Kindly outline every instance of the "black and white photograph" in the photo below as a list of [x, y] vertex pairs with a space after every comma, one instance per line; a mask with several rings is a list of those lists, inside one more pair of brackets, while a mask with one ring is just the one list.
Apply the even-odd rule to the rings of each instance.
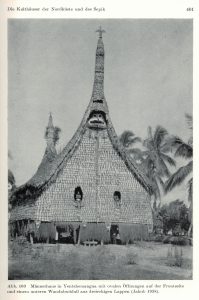
[[193, 19], [154, 19], [10, 19], [7, 24], [8, 48], [8, 280], [192, 280], [193, 225], [192, 216], [193, 198], [192, 194], [193, 144]]

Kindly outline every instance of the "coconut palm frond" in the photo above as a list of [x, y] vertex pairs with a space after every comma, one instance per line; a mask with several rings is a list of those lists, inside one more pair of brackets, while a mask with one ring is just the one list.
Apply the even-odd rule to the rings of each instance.
[[[175, 166], [175, 160], [166, 154], [171, 148], [171, 145], [167, 143], [168, 133], [166, 129], [158, 125], [153, 132], [151, 127], [148, 127], [148, 134], [147, 139], [144, 140], [143, 145], [148, 150], [142, 151], [142, 155], [144, 159], [142, 166], [145, 170], [148, 177], [153, 183], [155, 187], [155, 191], [156, 197], [160, 198], [161, 194], [161, 185], [164, 189], [164, 183], [161, 177], [170, 177], [170, 172], [167, 164]], [[171, 144], [177, 139], [173, 139]]]
[[155, 147], [153, 139], [148, 139], [148, 138], [143, 141], [143, 146], [148, 149], [148, 150], [150, 153], [154, 152], [156, 148]]
[[150, 156], [147, 156], [143, 161], [142, 166], [146, 173], [149, 178], [153, 177], [154, 173], [155, 166], [153, 161]]
[[153, 140], [153, 138], [152, 129], [150, 125], [147, 130], [148, 134], [148, 138], [149, 140]]
[[128, 153], [134, 157], [136, 159], [138, 159], [143, 160], [143, 156], [142, 151], [138, 148], [132, 148], [128, 150]]
[[175, 157], [191, 158], [193, 155], [193, 150], [192, 146], [188, 144], [183, 142], [177, 149], [175, 153]]
[[161, 194], [160, 196], [160, 191], [157, 181], [156, 182], [155, 178], [151, 178], [151, 184], [153, 192], [155, 199], [156, 199], [160, 198]]
[[166, 139], [165, 140], [165, 141], [160, 147], [161, 152], [165, 153], [172, 152], [173, 152], [173, 147], [168, 143]]
[[189, 202], [192, 202], [193, 194], [193, 178], [191, 178], [188, 182], [188, 198]]
[[166, 129], [160, 126], [157, 126], [154, 134], [154, 143], [158, 149], [162, 143], [167, 135], [168, 135], [168, 133]]
[[162, 157], [158, 157], [156, 160], [157, 168], [157, 174], [161, 176], [165, 176], [168, 177], [170, 176], [170, 172], [167, 166]]
[[121, 143], [125, 146], [127, 142], [128, 143], [130, 141], [128, 140], [135, 136], [133, 132], [131, 131], [125, 130], [120, 136], [119, 138]]
[[168, 192], [170, 191], [175, 187], [181, 184], [188, 175], [192, 172], [193, 166], [193, 162], [191, 161], [186, 165], [178, 169], [168, 180], [165, 184], [165, 191]]
[[178, 146], [184, 143], [184, 142], [180, 137], [172, 135], [173, 136], [170, 136], [167, 138], [165, 143], [169, 146], [167, 147], [173, 148], [180, 147]]
[[127, 148], [132, 145], [136, 143], [137, 142], [141, 142], [141, 138], [140, 138], [136, 136], [135, 135], [132, 131], [126, 131], [128, 130], [124, 131], [120, 136], [119, 139], [122, 145], [126, 148]]
[[189, 114], [186, 113], [185, 115], [189, 129], [191, 129], [192, 131], [193, 127], [193, 116]]
[[142, 141], [140, 137], [135, 137], [132, 139], [133, 143], [140, 142]]
[[143, 142], [143, 146], [144, 146], [151, 151], [153, 151], [153, 149], [155, 149], [154, 139], [152, 129], [150, 125], [147, 130], [147, 137]]
[[188, 141], [188, 145], [192, 146], [193, 148], [193, 136], [191, 136]]
[[165, 146], [163, 145], [164, 148], [168, 147], [168, 151], [170, 147], [171, 152], [173, 148], [174, 150], [175, 148], [175, 156], [178, 157], [191, 158], [193, 154], [192, 141], [192, 139], [187, 143], [182, 140], [182, 139], [177, 136], [172, 136], [167, 139], [166, 138]]
[[148, 148], [148, 139], [144, 139], [146, 140], [143, 140], [143, 146], [147, 148]]
[[163, 180], [162, 181], [162, 177], [157, 175], [156, 178], [157, 180], [160, 184], [164, 191], [165, 185], [165, 184]]
[[176, 163], [174, 159], [168, 155], [164, 153], [161, 153], [161, 155], [162, 159], [170, 165], [172, 166], [176, 166]]
[[133, 154], [134, 153], [139, 153], [141, 156], [142, 154], [143, 153], [141, 149], [137, 148], [132, 148], [128, 150], [128, 152]]

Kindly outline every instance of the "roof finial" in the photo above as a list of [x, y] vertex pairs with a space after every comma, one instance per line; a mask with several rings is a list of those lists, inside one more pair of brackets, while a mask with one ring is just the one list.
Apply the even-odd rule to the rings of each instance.
[[48, 128], [49, 127], [53, 127], [53, 123], [52, 114], [50, 111], [49, 116]]
[[99, 33], [99, 38], [102, 38], [102, 34], [106, 32], [106, 31], [101, 28], [101, 27], [100, 25], [98, 30], [95, 31]]

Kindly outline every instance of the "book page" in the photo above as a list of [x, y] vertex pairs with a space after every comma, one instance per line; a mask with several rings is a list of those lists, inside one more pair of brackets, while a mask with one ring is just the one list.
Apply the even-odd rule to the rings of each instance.
[[1, 214], [1, 239], [0, 253], [1, 269], [0, 282], [3, 299], [63, 298], [98, 297], [167, 297], [196, 298], [199, 265], [197, 257], [198, 243], [197, 193], [198, 157], [197, 145], [198, 135], [198, 86], [197, 82], [198, 66], [198, 1], [117, 1], [71, 1], [57, 0], [35, 1], [1, 0], [1, 67], [0, 122], [1, 146], [0, 150], [1, 168], [0, 184]]

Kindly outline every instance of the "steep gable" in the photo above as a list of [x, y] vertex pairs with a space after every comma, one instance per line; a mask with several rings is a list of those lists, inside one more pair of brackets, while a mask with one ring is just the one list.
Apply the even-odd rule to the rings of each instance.
[[[82, 121], [73, 137], [59, 155], [51, 153], [52, 151], [48, 150], [48, 153], [45, 153], [44, 157], [35, 175], [25, 184], [17, 189], [13, 195], [13, 202], [21, 203], [29, 199], [29, 200], [34, 201], [45, 191], [50, 188], [51, 185], [56, 182], [57, 178], [66, 166], [75, 156], [74, 156], [77, 149], [81, 145], [82, 141], [89, 130], [88, 129], [88, 121], [92, 112], [100, 112], [105, 115], [106, 125], [106, 130], [101, 130], [106, 132], [107, 139], [109, 139], [111, 147], [113, 148], [118, 157], [120, 157], [129, 173], [131, 173], [131, 177], [141, 185], [147, 193], [151, 194], [152, 192], [151, 184], [146, 176], [133, 159], [130, 157], [121, 144], [116, 134], [110, 118], [108, 108], [104, 94], [104, 57], [105, 55], [102, 37], [102, 31], [100, 28], [99, 33], [99, 37], [96, 51], [95, 66], [95, 72], [93, 88], [91, 99], [84, 115]], [[97, 128], [95, 132], [101, 132]], [[93, 154], [87, 154], [90, 156]], [[78, 160], [77, 162], [76, 161], [78, 167]]]

